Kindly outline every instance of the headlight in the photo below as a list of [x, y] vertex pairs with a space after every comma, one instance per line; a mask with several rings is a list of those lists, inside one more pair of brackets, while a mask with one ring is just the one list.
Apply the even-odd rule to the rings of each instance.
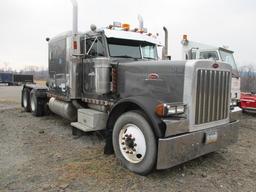
[[177, 112], [178, 114], [186, 112], [185, 111], [185, 106], [183, 105], [181, 106], [177, 106]]
[[157, 105], [155, 109], [155, 112], [158, 116], [163, 117], [168, 116], [181, 114], [185, 113], [185, 105], [183, 104], [166, 104], [160, 103], [162, 104]]
[[176, 107], [175, 106], [171, 106], [167, 105], [166, 108], [167, 106], [167, 115], [172, 115], [176, 114], [177, 110], [176, 112]]

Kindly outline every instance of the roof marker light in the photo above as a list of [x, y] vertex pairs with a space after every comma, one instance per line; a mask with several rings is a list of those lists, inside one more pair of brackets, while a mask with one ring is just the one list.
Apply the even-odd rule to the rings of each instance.
[[183, 36], [183, 40], [187, 41], [188, 39], [188, 37], [185, 33]]
[[130, 25], [126, 23], [124, 23], [123, 25], [122, 23], [122, 27], [125, 31], [129, 31], [130, 27]]

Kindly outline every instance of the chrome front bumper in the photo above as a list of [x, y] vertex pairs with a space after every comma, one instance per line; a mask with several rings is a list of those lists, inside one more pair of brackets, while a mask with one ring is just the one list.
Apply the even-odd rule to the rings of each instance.
[[166, 119], [162, 121], [164, 122], [166, 126], [165, 137], [169, 137], [171, 136], [180, 134], [189, 132], [189, 120], [187, 119], [180, 119], [176, 120], [170, 119]]
[[[187, 133], [180, 135], [167, 138], [160, 138], [158, 141], [158, 151], [157, 164], [156, 169], [164, 169], [172, 167], [182, 163], [193, 159], [208, 153], [218, 150], [218, 149], [237, 142], [238, 136], [239, 121], [237, 120], [226, 124], [199, 131]], [[207, 137], [212, 133], [216, 134], [218, 136], [210, 143]]]

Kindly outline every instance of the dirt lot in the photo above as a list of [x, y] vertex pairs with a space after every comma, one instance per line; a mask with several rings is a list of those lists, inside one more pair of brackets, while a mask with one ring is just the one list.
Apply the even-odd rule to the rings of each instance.
[[0, 85], [0, 102], [8, 102], [14, 104], [19, 104], [21, 100], [21, 94], [22, 86], [8, 86]]
[[76, 137], [72, 136], [69, 123], [56, 116], [49, 116], [38, 118], [32, 117], [31, 113], [26, 113], [16, 104], [19, 100], [18, 93], [21, 87], [11, 88], [0, 88], [0, 191], [115, 191], [201, 191], [214, 192], [218, 191], [233, 192], [243, 191], [248, 192], [256, 192], [256, 116], [244, 115], [241, 121], [240, 137], [238, 143], [225, 149], [207, 155], [173, 168], [163, 171], [157, 171], [146, 177], [136, 175], [120, 167], [113, 155], [107, 156], [103, 154], [104, 140], [102, 136], [98, 133]]

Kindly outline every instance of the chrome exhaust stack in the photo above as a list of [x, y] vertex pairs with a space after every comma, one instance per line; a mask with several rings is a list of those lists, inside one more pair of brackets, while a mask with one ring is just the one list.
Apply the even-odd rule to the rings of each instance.
[[70, 93], [70, 98], [73, 99], [79, 99], [81, 96], [81, 88], [79, 80], [81, 75], [79, 71], [81, 71], [81, 65], [79, 65], [81, 62], [81, 55], [80, 42], [81, 34], [79, 34], [78, 29], [78, 5], [77, 0], [71, 0], [71, 2], [73, 6], [73, 19], [72, 36], [68, 37], [68, 39], [70, 46], [68, 55], [69, 54], [70, 55], [69, 66], [69, 73]]
[[165, 36], [165, 43], [164, 48], [162, 54], [163, 59], [166, 60], [171, 60], [171, 56], [168, 55], [168, 31], [166, 27], [164, 26], [163, 28]]
[[72, 29], [73, 33], [73, 34], [77, 34], [78, 32], [78, 5], [76, 0], [71, 0], [71, 2], [73, 6], [73, 31]]
[[168, 52], [168, 31], [166, 27], [164, 25], [163, 29], [165, 34], [165, 43], [164, 52], [165, 58], [167, 56]]
[[138, 15], [138, 18], [137, 18], [139, 22], [139, 31], [143, 31], [144, 27], [144, 24], [143, 19], [141, 15]]

